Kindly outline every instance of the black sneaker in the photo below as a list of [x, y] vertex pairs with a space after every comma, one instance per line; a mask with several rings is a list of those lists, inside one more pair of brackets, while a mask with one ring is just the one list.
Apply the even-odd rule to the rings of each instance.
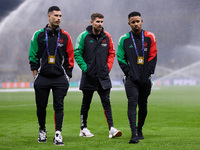
[[143, 140], [144, 139], [143, 135], [142, 130], [138, 130], [138, 139]]
[[61, 134], [61, 132], [60, 131], [56, 131], [55, 136], [53, 140], [53, 143], [58, 146], [64, 146], [63, 140]]
[[134, 144], [139, 143], [138, 137], [136, 136], [135, 136], [131, 138], [129, 142], [129, 144]]
[[47, 131], [45, 130], [39, 130], [39, 134], [38, 141], [39, 143], [43, 143], [47, 142]]

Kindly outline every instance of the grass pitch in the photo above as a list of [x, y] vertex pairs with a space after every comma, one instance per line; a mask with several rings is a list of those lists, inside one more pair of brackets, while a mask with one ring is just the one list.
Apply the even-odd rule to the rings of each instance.
[[111, 91], [111, 102], [114, 124], [115, 127], [123, 132], [123, 137], [111, 139], [108, 138], [108, 129], [102, 106], [99, 97], [95, 92], [89, 113], [88, 122], [88, 129], [96, 136], [92, 138], [87, 138], [79, 137], [80, 127], [80, 112], [82, 97], [82, 92], [69, 92], [65, 100], [65, 104], [63, 130], [62, 134], [65, 145], [62, 147], [58, 147], [53, 144], [54, 130], [54, 116], [52, 100], [52, 95], [50, 95], [47, 110], [46, 126], [47, 128], [47, 143], [37, 143], [38, 131], [38, 127], [36, 113], [36, 109], [34, 97], [34, 92], [1, 92], [0, 95], [0, 150], [11, 150], [15, 149], [24, 150], [49, 150], [53, 149], [88, 150], [113, 150], [131, 149], [144, 150], [196, 150], [200, 149], [200, 109], [200, 91], [200, 87], [197, 86], [185, 87], [171, 86], [173, 87], [161, 87], [157, 90], [153, 89], [148, 102], [148, 114], [143, 131], [145, 139], [140, 141], [138, 144], [128, 144], [131, 136], [127, 115], [127, 99], [124, 91]]

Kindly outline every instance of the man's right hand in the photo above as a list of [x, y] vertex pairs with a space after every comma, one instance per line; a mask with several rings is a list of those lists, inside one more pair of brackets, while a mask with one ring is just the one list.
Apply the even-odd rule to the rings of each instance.
[[37, 70], [34, 70], [32, 71], [33, 75], [33, 79], [35, 77], [38, 71]]

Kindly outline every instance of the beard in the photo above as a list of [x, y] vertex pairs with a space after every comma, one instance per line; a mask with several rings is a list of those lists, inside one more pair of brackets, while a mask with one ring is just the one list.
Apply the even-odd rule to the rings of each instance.
[[137, 34], [138, 33], [141, 31], [141, 28], [133, 28], [133, 32]]
[[94, 30], [96, 33], [100, 32], [102, 28], [94, 28]]
[[137, 33], [138, 32], [140, 31], [140, 28], [134, 28], [133, 31]]

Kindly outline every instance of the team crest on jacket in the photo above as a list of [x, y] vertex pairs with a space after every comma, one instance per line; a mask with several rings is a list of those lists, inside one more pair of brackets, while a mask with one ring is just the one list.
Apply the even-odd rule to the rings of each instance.
[[144, 42], [144, 48], [147, 48], [147, 42]]
[[63, 38], [60, 38], [59, 41], [58, 47], [63, 47], [64, 43], [63, 45]]
[[105, 47], [107, 46], [106, 39], [103, 39], [101, 44], [104, 48]]
[[60, 38], [59, 41], [59, 43], [63, 43], [63, 38]]
[[145, 51], [149, 50], [147, 48], [148, 45], [147, 42], [144, 42], [144, 51]]

